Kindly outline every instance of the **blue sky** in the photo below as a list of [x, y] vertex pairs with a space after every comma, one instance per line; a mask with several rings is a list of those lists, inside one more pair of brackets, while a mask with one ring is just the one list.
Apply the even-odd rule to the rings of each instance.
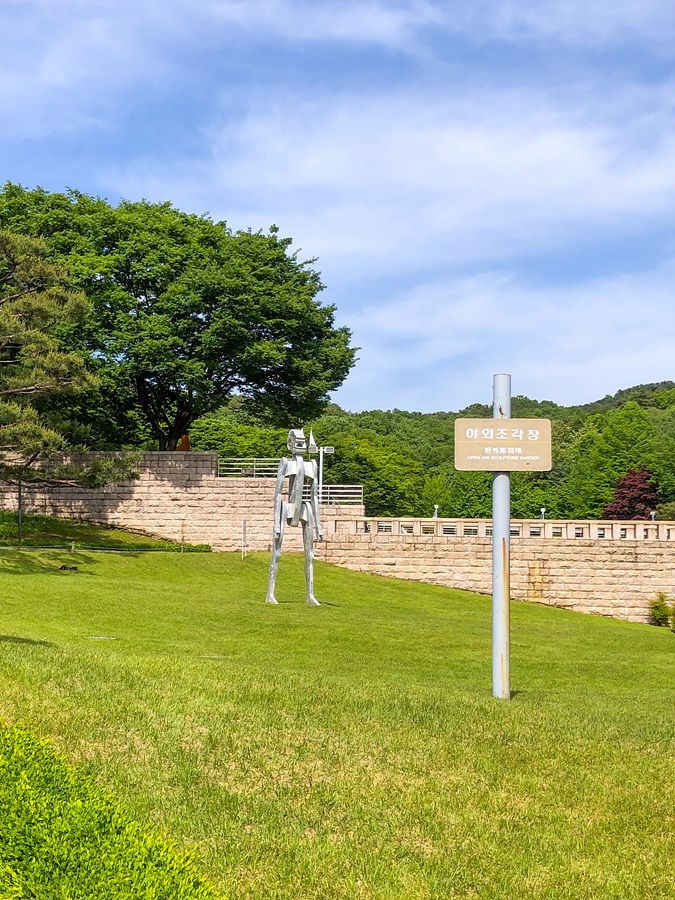
[[567, 404], [589, 401], [633, 384], [675, 378], [675, 175], [674, 76], [675, 5], [669, 0], [343, 0], [4, 0], [0, 7], [0, 179], [58, 191], [67, 186], [109, 198], [168, 200], [181, 209], [224, 219], [234, 228], [265, 229], [274, 222], [305, 258], [316, 256], [326, 287], [321, 299], [337, 305], [337, 321], [352, 328], [361, 360], [334, 399], [346, 408], [458, 409], [476, 400], [489, 402], [493, 372], [511, 372], [514, 392]]

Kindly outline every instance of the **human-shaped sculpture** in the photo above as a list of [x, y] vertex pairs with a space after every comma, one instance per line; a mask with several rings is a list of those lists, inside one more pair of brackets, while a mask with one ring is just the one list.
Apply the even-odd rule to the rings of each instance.
[[[313, 593], [313, 544], [315, 534], [317, 542], [323, 540], [319, 515], [318, 481], [316, 460], [304, 460], [305, 453], [318, 451], [311, 431], [309, 448], [302, 428], [289, 431], [287, 443], [292, 458], [282, 458], [279, 463], [275, 488], [273, 545], [270, 563], [266, 603], [277, 604], [274, 592], [283, 538], [286, 525], [296, 526], [302, 524], [305, 561], [305, 571], [308, 606], [320, 606]], [[306, 478], [310, 483], [310, 502], [302, 500]], [[288, 477], [288, 500], [283, 497], [283, 485]]]

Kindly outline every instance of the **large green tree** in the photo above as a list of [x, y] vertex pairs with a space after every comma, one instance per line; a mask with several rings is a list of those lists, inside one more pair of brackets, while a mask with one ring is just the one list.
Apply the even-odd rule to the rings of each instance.
[[63, 333], [63, 339], [88, 351], [109, 386], [118, 383], [121, 392], [131, 394], [161, 449], [173, 449], [194, 420], [220, 406], [229, 397], [240, 394], [254, 409], [280, 424], [299, 423], [317, 415], [327, 402], [329, 392], [341, 384], [355, 360], [348, 329], [335, 327], [333, 306], [321, 304], [317, 298], [323, 286], [311, 260], [302, 262], [290, 250], [291, 239], [280, 238], [275, 227], [268, 233], [230, 230], [225, 223], [178, 211], [168, 204], [122, 202], [117, 207], [77, 192], [55, 194], [8, 184], [0, 193], [0, 225], [44, 237], [52, 257], [65, 263], [94, 306], [86, 327], [79, 332]]
[[569, 472], [565, 482], [561, 487], [563, 515], [590, 518], [602, 518], [602, 511], [612, 500], [617, 479], [625, 475], [629, 468], [651, 467], [651, 460], [658, 437], [654, 423], [647, 409], [640, 406], [636, 401], [630, 400], [621, 407], [602, 414], [595, 414], [586, 421], [571, 451]]

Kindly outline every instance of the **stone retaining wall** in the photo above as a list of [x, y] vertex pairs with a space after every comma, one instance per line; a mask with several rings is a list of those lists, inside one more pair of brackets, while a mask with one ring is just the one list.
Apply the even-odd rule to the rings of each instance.
[[[217, 476], [218, 462], [216, 453], [184, 452], [151, 452], [143, 454], [139, 465], [140, 479], [113, 483], [97, 491], [64, 485], [47, 487], [23, 485], [24, 512], [69, 518], [75, 517], [192, 544], [207, 543], [216, 551], [241, 549], [242, 541], [242, 520], [246, 520], [247, 544], [249, 550], [266, 550], [271, 542], [275, 479], [255, 478], [221, 478]], [[335, 530], [335, 521], [365, 514], [362, 506], [325, 506], [320, 507], [324, 530], [329, 534]], [[287, 550], [302, 549], [301, 529], [287, 529], [283, 544]], [[16, 490], [3, 485], [0, 489], [0, 508], [16, 509]]]
[[[675, 596], [675, 547], [671, 542], [627, 540], [619, 542], [585, 539], [552, 541], [525, 537], [511, 539], [511, 594], [513, 598], [640, 622], [649, 622], [649, 604], [660, 591]], [[316, 550], [318, 558], [352, 569], [386, 576], [415, 580], [491, 594], [491, 539], [484, 537], [442, 537], [435, 535], [371, 533], [338, 533]]]

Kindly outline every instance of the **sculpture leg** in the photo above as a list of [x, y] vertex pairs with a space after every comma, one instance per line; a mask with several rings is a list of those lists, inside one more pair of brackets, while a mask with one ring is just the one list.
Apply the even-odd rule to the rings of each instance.
[[281, 548], [285, 527], [285, 519], [282, 517], [280, 524], [280, 532], [274, 535], [272, 554], [270, 561], [266, 602], [267, 603], [276, 605], [278, 602], [274, 595], [275, 584], [278, 571]]
[[314, 596], [313, 589], [313, 519], [311, 509], [307, 509], [307, 520], [302, 520], [303, 538], [305, 561], [305, 572], [307, 592], [307, 604], [311, 606], [319, 606], [320, 604]]

